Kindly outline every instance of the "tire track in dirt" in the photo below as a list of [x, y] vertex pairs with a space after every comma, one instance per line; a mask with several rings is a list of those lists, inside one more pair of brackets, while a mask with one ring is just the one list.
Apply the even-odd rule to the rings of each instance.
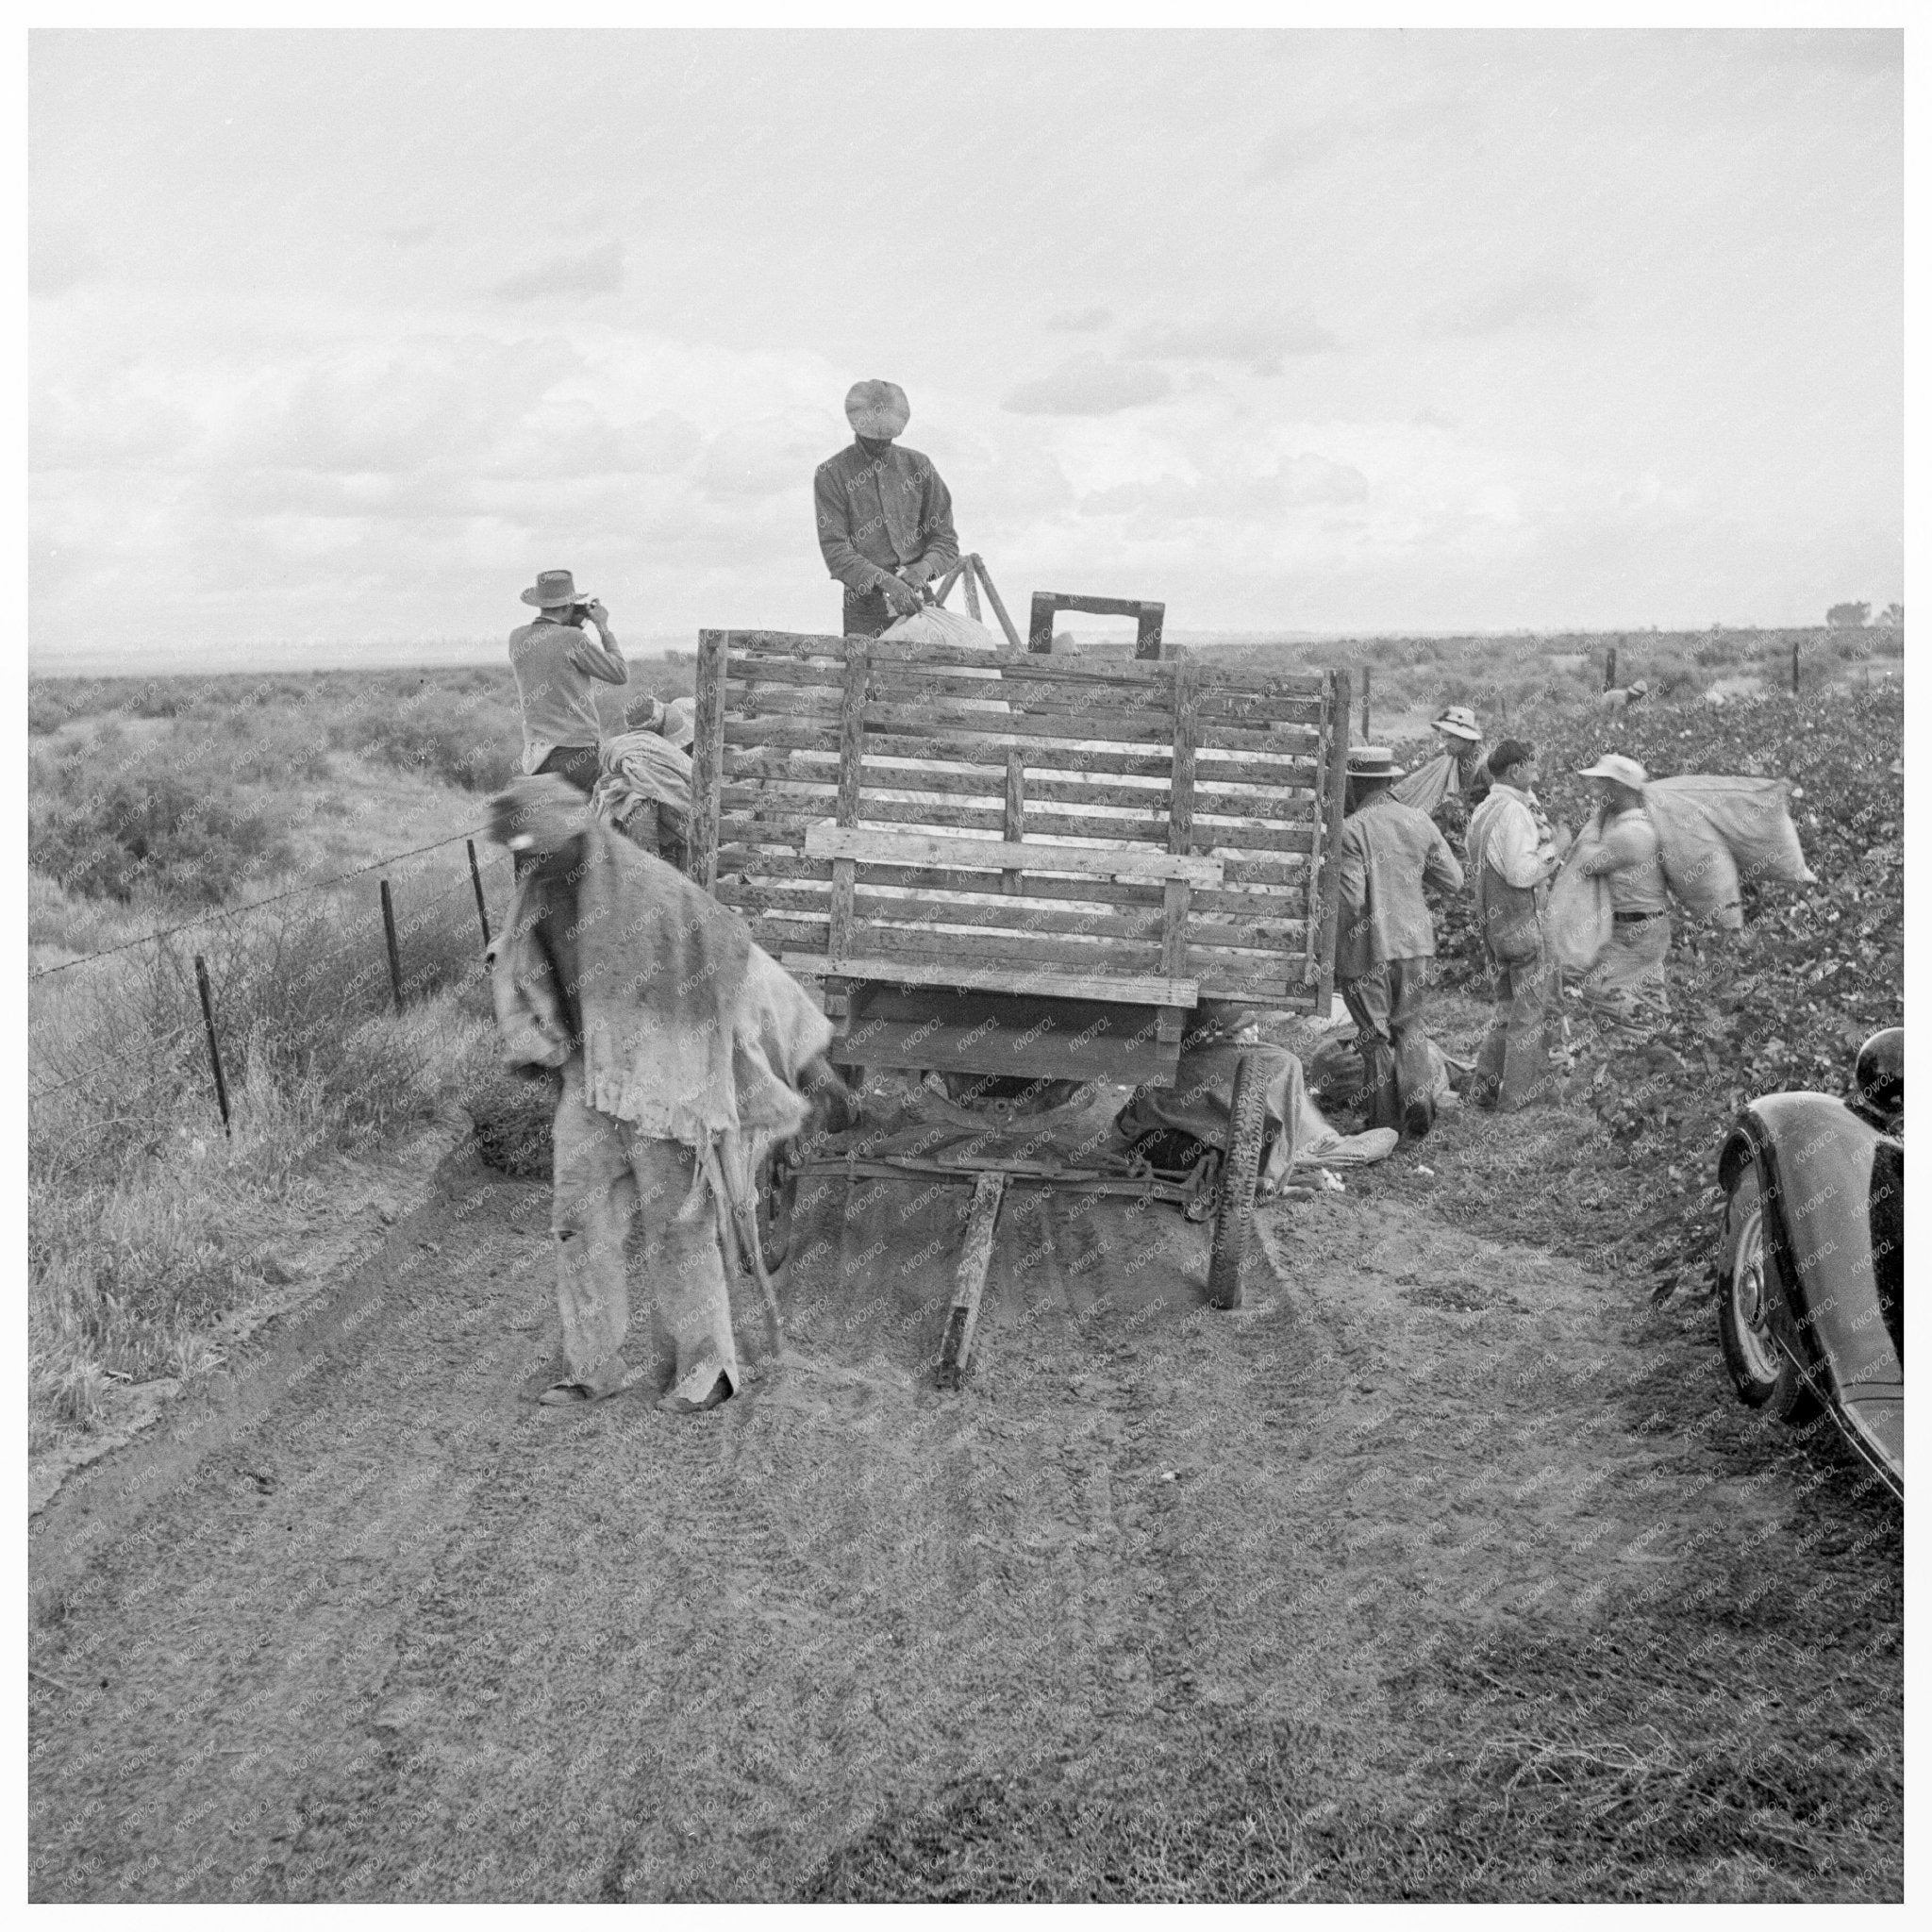
[[[1401, 1777], [1404, 1721], [1386, 1686], [1444, 1637], [1506, 1613], [1586, 1630], [1606, 1588], [1760, 1532], [1782, 1505], [1773, 1483], [1741, 1499], [1700, 1443], [1632, 1434], [1607, 1394], [1641, 1374], [1631, 1314], [1574, 1265], [1474, 1240], [1410, 1205], [1305, 1196], [1267, 1210], [1246, 1307], [1229, 1316], [1201, 1307], [1207, 1236], [1171, 1212], [1014, 1190], [1002, 1223], [975, 1378], [958, 1398], [929, 1388], [965, 1191], [885, 1185], [803, 1201], [788, 1303], [799, 1357], [703, 1420], [665, 1415], [637, 1393], [586, 1411], [545, 1411], [514, 1397], [554, 1341], [544, 1190], [498, 1185], [404, 1293], [391, 1293], [325, 1364], [100, 1557], [64, 1616], [35, 1633], [35, 1668], [91, 1692], [35, 1686], [30, 1880], [35, 1898], [640, 1898], [780, 1896], [880, 1812], [967, 1776], [1087, 1760], [1217, 1712], [1321, 1724]], [[757, 1297], [743, 1294], [743, 1346], [756, 1356]]]

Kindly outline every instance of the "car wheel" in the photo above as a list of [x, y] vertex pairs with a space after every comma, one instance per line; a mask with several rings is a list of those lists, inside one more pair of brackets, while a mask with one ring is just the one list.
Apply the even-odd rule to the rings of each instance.
[[1785, 1301], [1782, 1283], [1768, 1234], [1761, 1178], [1755, 1159], [1745, 1161], [1728, 1184], [1725, 1226], [1720, 1274], [1719, 1329], [1725, 1362], [1740, 1399], [1749, 1407], [1766, 1409], [1777, 1420], [1794, 1425], [1808, 1422], [1821, 1407], [1794, 1358], [1801, 1346], [1796, 1327]]

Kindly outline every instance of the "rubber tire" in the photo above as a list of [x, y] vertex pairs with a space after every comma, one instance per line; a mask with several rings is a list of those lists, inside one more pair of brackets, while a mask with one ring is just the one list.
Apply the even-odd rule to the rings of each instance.
[[1266, 1087], [1260, 1056], [1243, 1053], [1238, 1059], [1230, 1104], [1230, 1121], [1224, 1151], [1218, 1200], [1212, 1230], [1208, 1287], [1208, 1305], [1221, 1309], [1240, 1308], [1242, 1301], [1241, 1274], [1253, 1235], [1255, 1207], [1266, 1124]]
[[1790, 1356], [1795, 1352], [1805, 1360], [1801, 1337], [1788, 1307], [1775, 1257], [1765, 1235], [1764, 1186], [1755, 1158], [1743, 1162], [1727, 1185], [1725, 1219], [1719, 1271], [1719, 1335], [1725, 1363], [1740, 1401], [1789, 1425], [1803, 1425], [1820, 1413], [1821, 1405]]
[[769, 1149], [760, 1163], [756, 1177], [756, 1232], [766, 1274], [775, 1278], [789, 1258], [799, 1169], [792, 1162], [793, 1146], [789, 1141]]

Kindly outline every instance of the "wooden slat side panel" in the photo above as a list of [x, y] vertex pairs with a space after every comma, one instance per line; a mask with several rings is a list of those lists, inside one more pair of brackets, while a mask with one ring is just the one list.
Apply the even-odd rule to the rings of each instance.
[[1042, 840], [1010, 847], [1000, 841], [848, 829], [823, 824], [810, 828], [806, 848], [815, 857], [853, 857], [864, 862], [892, 864], [908, 862], [1032, 871], [1046, 867], [1069, 872], [1160, 879], [1181, 877], [1195, 885], [1219, 886], [1225, 872], [1222, 861], [1208, 857], [1083, 848]]
[[[733, 774], [762, 775], [778, 762], [803, 752], [817, 759], [837, 758], [837, 729], [785, 720], [740, 720], [727, 716], [724, 729], [725, 756]], [[1171, 755], [1165, 751], [1130, 752], [1030, 741], [1020, 746], [1029, 774], [1052, 771], [1165, 778], [1171, 771]], [[1323, 768], [1312, 755], [1303, 755], [1260, 757], [1241, 749], [1225, 751], [1204, 741], [1197, 750], [1197, 770], [1204, 783], [1247, 783], [1307, 786]], [[891, 755], [902, 759], [924, 756], [942, 764], [1004, 766], [1008, 746], [989, 738], [959, 739], [956, 749], [921, 754], [916, 746], [894, 744]]]
[[895, 958], [838, 957], [789, 952], [781, 956], [781, 963], [811, 973], [828, 972], [841, 977], [910, 985], [939, 985], [1073, 999], [1191, 1008], [1197, 1003], [1198, 985], [1191, 980], [1176, 981], [1150, 975], [1083, 975], [1058, 969], [1024, 972]]
[[1324, 733], [1328, 762], [1325, 810], [1315, 857], [1319, 882], [1320, 905], [1314, 979], [1318, 1010], [1325, 1016], [1331, 1010], [1334, 989], [1334, 965], [1339, 901], [1339, 866], [1337, 858], [1345, 795], [1345, 776], [1353, 688], [1351, 673], [1344, 669], [1333, 672]]
[[871, 957], [911, 958], [938, 962], [967, 961], [986, 967], [1008, 965], [1023, 971], [1040, 971], [1051, 966], [1064, 966], [1090, 976], [1115, 973], [1176, 977], [1162, 974], [1160, 943], [1112, 940], [1085, 941], [1077, 939], [1016, 932], [926, 931], [885, 923], [855, 922], [853, 953]]
[[[1129, 817], [1124, 813], [1063, 814], [1028, 812], [1029, 841], [1095, 841], [1097, 845], [1083, 856], [1097, 860], [1103, 846], [1118, 846], [1124, 857], [1149, 847], [1165, 848], [1168, 835], [1165, 816]], [[963, 834], [1000, 832], [1006, 820], [1003, 806], [941, 806], [871, 797], [864, 802], [860, 824], [884, 838], [897, 836], [887, 827], [943, 825]], [[783, 843], [827, 817], [821, 800], [758, 792], [755, 809], [743, 791], [731, 787], [725, 820], [733, 833], [756, 841], [762, 835]], [[1219, 852], [1288, 856], [1312, 852], [1316, 826], [1261, 827], [1234, 822], [1208, 822], [1194, 826], [1193, 845], [1198, 855]], [[908, 862], [881, 857], [878, 863]], [[1097, 862], [1087, 869], [1103, 870]]]
[[[1159, 906], [1163, 893], [1158, 884], [1040, 874], [1021, 874], [1023, 899], [1077, 904], [1094, 903], [1124, 907]], [[866, 886], [923, 891], [966, 891], [1000, 896], [1002, 873], [902, 866], [874, 865], [865, 868]], [[797, 852], [769, 853], [743, 846], [721, 847], [720, 873], [742, 872], [750, 880], [822, 882], [829, 889], [830, 861], [808, 858]], [[1258, 893], [1220, 894], [1244, 908], [1262, 902]], [[1285, 894], [1264, 903], [1290, 904]], [[1197, 902], [1207, 895], [1196, 891]]]
[[719, 812], [725, 704], [724, 676], [729, 634], [708, 629], [700, 633], [692, 755], [692, 804], [687, 858], [688, 876], [707, 891], [714, 884], [719, 836]]
[[[1158, 662], [1139, 661], [1126, 657], [1046, 657], [1011, 647], [988, 650], [880, 639], [872, 641], [878, 654], [909, 662], [943, 665], [995, 663], [1011, 675], [1124, 683], [1155, 682], [1171, 674], [1174, 659]], [[1257, 671], [1244, 667], [1222, 666], [1197, 660], [1204, 691], [1250, 692], [1265, 696], [1296, 696], [1319, 699], [1326, 689], [1328, 674], [1321, 672]], [[828, 658], [841, 660], [845, 638], [831, 634], [802, 634], [754, 630], [731, 632], [733, 654], [746, 658]]]

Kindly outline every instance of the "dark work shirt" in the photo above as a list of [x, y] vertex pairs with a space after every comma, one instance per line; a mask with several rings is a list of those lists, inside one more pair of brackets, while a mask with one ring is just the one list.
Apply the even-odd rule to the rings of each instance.
[[819, 541], [830, 575], [858, 593], [872, 590], [883, 575], [901, 574], [917, 585], [942, 575], [959, 557], [949, 492], [927, 456], [891, 442], [874, 455], [856, 441], [818, 467], [813, 482]]

